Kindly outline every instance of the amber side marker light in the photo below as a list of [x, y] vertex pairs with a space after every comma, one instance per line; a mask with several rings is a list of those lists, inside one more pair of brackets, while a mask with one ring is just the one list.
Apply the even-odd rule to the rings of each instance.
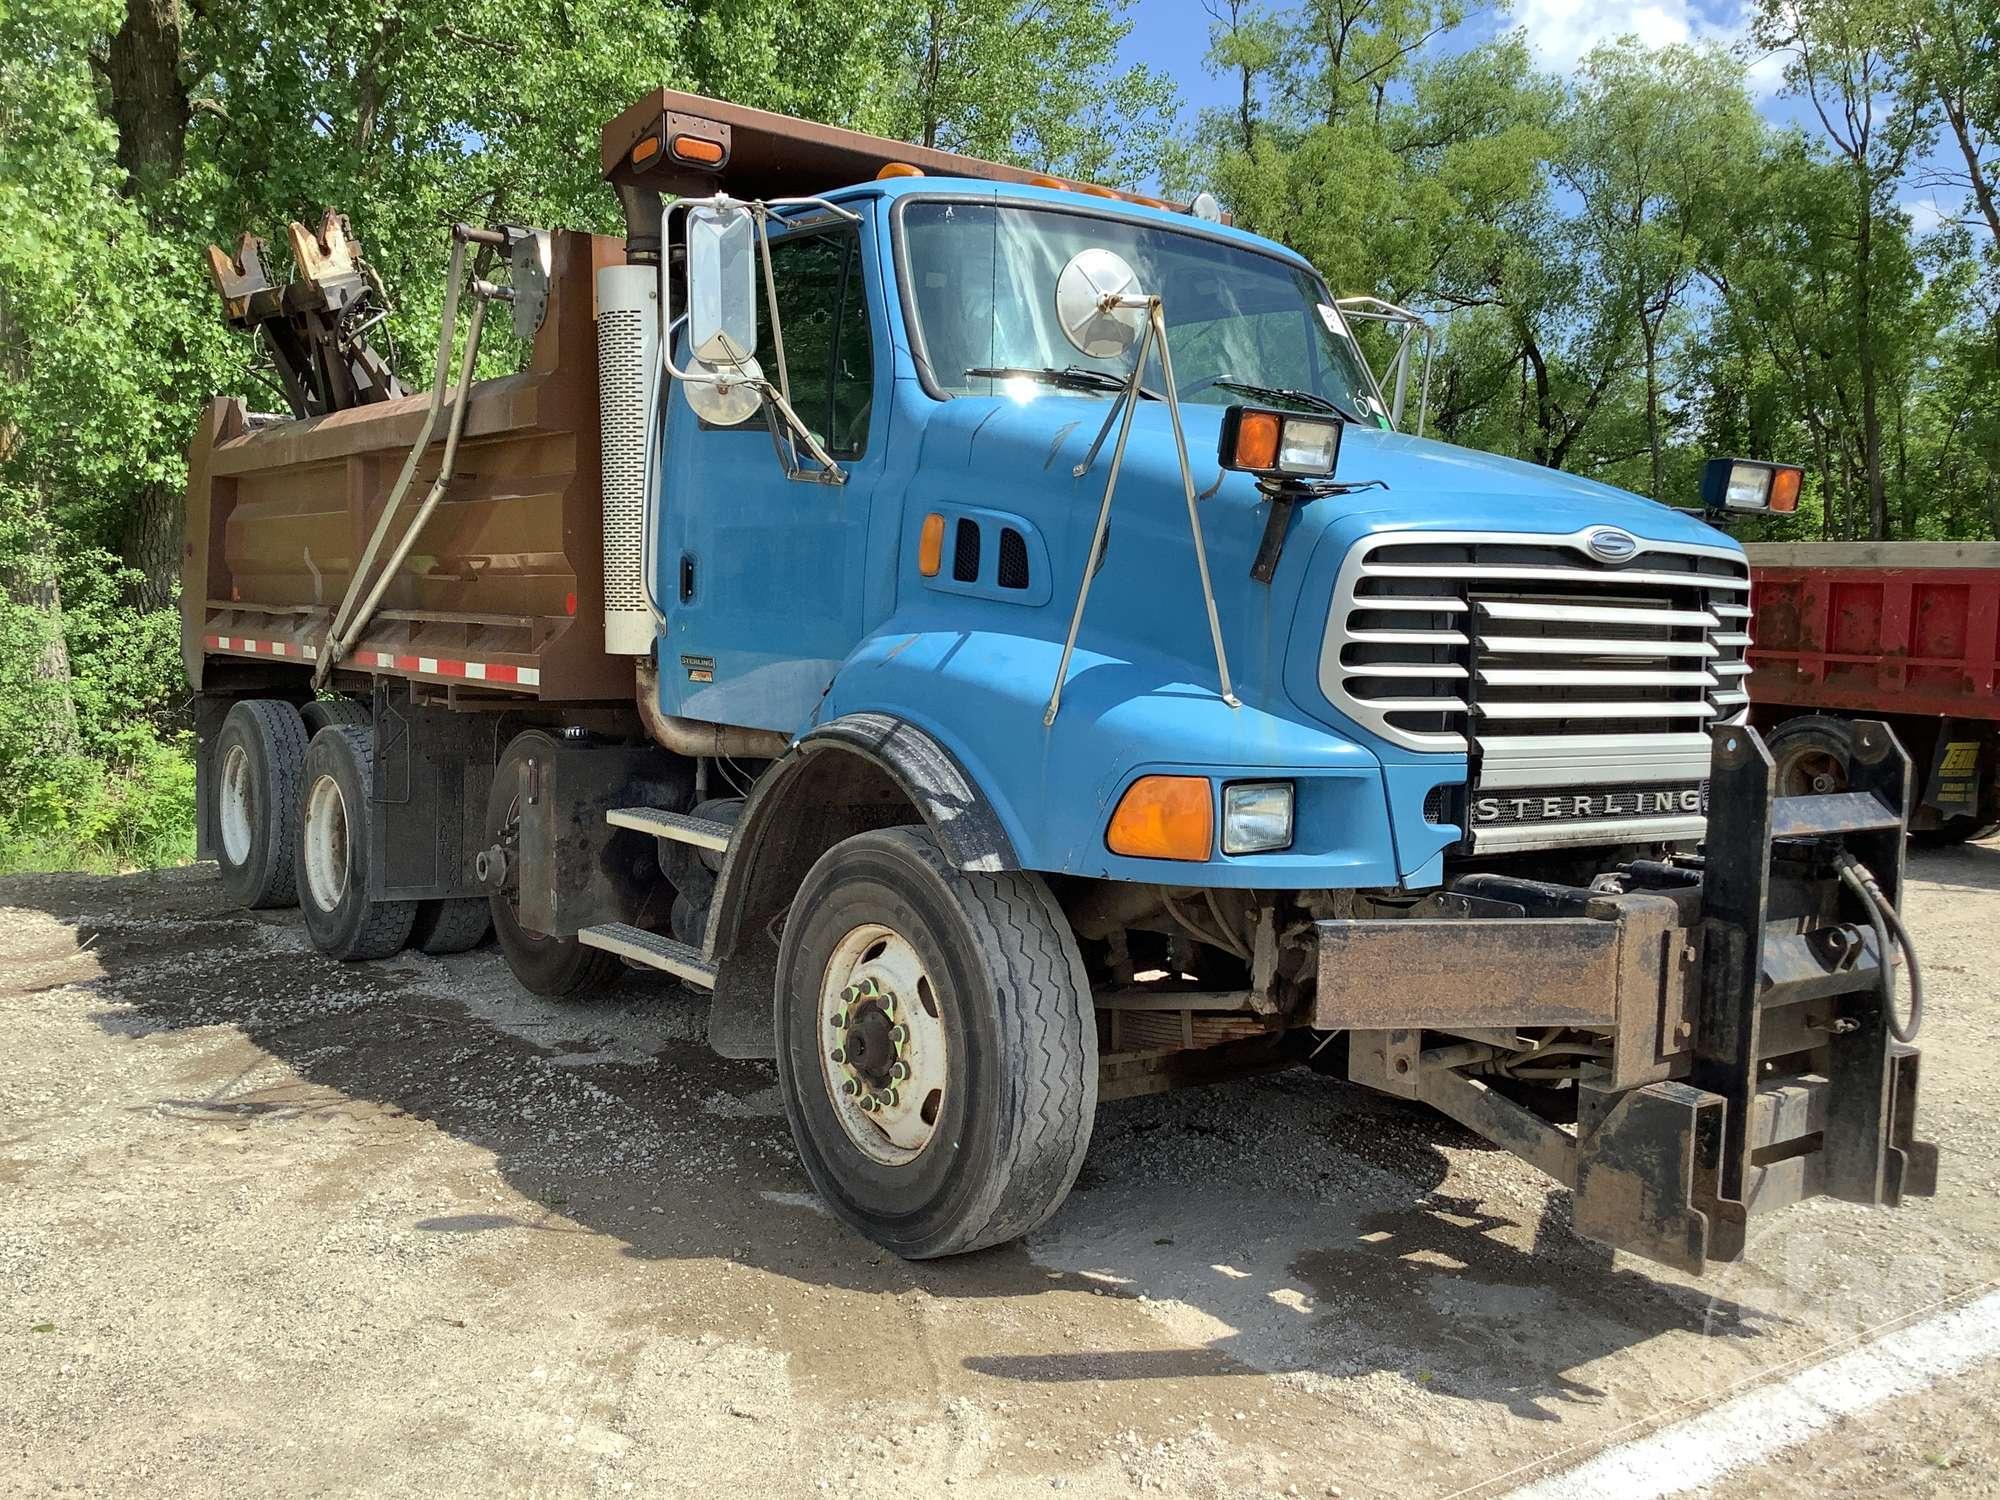
[[1113, 853], [1126, 856], [1203, 862], [1211, 857], [1213, 842], [1213, 793], [1207, 777], [1151, 775], [1139, 778], [1127, 789], [1114, 813], [1107, 832], [1107, 845]]
[[686, 134], [675, 136], [671, 143], [672, 154], [680, 160], [707, 166], [719, 165], [723, 161], [724, 149], [720, 142]]
[[661, 140], [656, 136], [649, 136], [634, 144], [630, 154], [630, 160], [634, 167], [643, 166], [657, 155], [661, 148]]
[[945, 526], [944, 517], [938, 513], [929, 513], [921, 525], [918, 558], [918, 567], [921, 575], [928, 578], [937, 576], [941, 568]]
[[905, 177], [921, 177], [926, 175], [923, 170], [909, 163], [891, 161], [885, 164], [877, 173], [877, 180], [881, 180]]

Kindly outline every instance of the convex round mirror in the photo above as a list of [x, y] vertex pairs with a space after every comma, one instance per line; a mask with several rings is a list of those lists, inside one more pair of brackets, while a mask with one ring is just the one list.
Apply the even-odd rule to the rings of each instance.
[[1082, 355], [1097, 359], [1117, 358], [1130, 350], [1137, 342], [1145, 324], [1146, 310], [1139, 306], [1106, 306], [1108, 299], [1142, 297], [1135, 270], [1121, 256], [1105, 248], [1091, 247], [1076, 253], [1062, 269], [1056, 285], [1055, 300], [1058, 323], [1068, 340]]
[[[761, 393], [749, 382], [763, 379], [761, 369], [754, 357], [746, 357], [741, 360], [725, 364], [695, 359], [689, 373], [697, 378], [681, 382], [689, 404], [701, 420], [714, 426], [729, 427], [740, 424], [756, 414], [762, 404]], [[728, 385], [712, 384], [704, 377], [729, 376]]]

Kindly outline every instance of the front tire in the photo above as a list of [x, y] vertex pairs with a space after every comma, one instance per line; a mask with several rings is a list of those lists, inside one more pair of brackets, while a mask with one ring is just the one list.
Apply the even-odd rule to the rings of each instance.
[[781, 941], [775, 1002], [780, 1089], [806, 1174], [834, 1213], [861, 1233], [906, 1259], [925, 1259], [977, 1250], [1027, 1234], [1054, 1213], [1072, 1186], [1088, 1145], [1096, 1106], [1098, 1041], [1088, 981], [1074, 937], [1043, 880], [1030, 873], [967, 873], [954, 868], [922, 828], [900, 828], [849, 837], [822, 856], [801, 883]]
[[372, 729], [334, 724], [315, 734], [305, 756], [303, 803], [298, 820], [296, 863], [299, 874], [299, 903], [309, 935], [318, 951], [347, 962], [383, 958], [398, 953], [409, 939], [418, 906], [415, 901], [370, 898], [370, 843], [368, 825], [374, 756]]

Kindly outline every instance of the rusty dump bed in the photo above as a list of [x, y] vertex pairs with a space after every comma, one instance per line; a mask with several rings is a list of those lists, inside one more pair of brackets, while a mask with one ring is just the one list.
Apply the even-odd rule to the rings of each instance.
[[[625, 260], [616, 239], [561, 232], [554, 235], [549, 306], [526, 372], [474, 385], [454, 480], [383, 597], [381, 608], [342, 663], [342, 674], [388, 674], [443, 685], [456, 697], [501, 694], [567, 701], [631, 698], [632, 662], [604, 652], [598, 398], [594, 312], [595, 270]], [[304, 420], [254, 421], [239, 397], [213, 400], [200, 421], [190, 451], [182, 605], [184, 662], [196, 689], [269, 680], [274, 664], [311, 664], [425, 415], [428, 391]], [[438, 471], [444, 444], [433, 441], [416, 476], [419, 495]]]
[[1753, 572], [1750, 697], [1759, 708], [1805, 709], [2000, 720], [2000, 543], [1764, 543], [1745, 548]]

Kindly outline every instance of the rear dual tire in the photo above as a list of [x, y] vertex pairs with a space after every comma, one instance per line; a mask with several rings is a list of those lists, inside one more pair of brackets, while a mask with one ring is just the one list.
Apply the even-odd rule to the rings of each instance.
[[374, 765], [373, 730], [359, 725], [334, 723], [314, 736], [306, 753], [294, 859], [301, 912], [315, 948], [344, 962], [383, 958], [399, 952], [411, 939], [421, 902], [372, 898], [369, 894], [371, 850], [367, 824]]
[[295, 843], [309, 735], [297, 709], [281, 700], [245, 700], [231, 706], [216, 741], [214, 753], [218, 861], [224, 892], [236, 906], [253, 909], [285, 907], [297, 902]]

